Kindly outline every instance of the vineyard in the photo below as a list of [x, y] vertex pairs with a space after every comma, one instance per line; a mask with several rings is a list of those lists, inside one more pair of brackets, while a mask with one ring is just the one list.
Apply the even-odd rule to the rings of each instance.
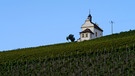
[[87, 41], [70, 43], [64, 43], [51, 45], [35, 47], [31, 48], [26, 48], [1, 52], [0, 53], [0, 67], [1, 71], [0, 72], [0, 76], [96, 76], [131, 76], [135, 75], [135, 48], [135, 30], [131, 30], [133, 31], [122, 32], [117, 34], [110, 35], [95, 39]]

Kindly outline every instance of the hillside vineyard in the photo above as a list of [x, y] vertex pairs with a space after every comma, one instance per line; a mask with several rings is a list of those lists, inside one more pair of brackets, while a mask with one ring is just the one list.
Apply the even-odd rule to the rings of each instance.
[[0, 76], [96, 76], [134, 76], [135, 74], [135, 47], [135, 31], [133, 30], [134, 31], [123, 32], [116, 34], [106, 36], [94, 39], [81, 42], [65, 43], [37, 47], [21, 49], [13, 50], [4, 52], [0, 52], [0, 67], [1, 71], [0, 72]]

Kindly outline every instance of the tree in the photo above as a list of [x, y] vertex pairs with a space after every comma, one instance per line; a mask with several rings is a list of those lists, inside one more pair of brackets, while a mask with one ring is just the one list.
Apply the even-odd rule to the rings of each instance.
[[66, 39], [72, 41], [70, 42], [75, 42], [75, 38], [73, 34], [70, 34], [70, 35], [66, 37]]

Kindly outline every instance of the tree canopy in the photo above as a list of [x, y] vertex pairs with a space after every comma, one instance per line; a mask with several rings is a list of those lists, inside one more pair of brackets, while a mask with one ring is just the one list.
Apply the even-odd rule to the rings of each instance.
[[70, 42], [75, 42], [75, 38], [73, 34], [70, 34], [70, 35], [66, 37], [66, 39], [72, 41]]

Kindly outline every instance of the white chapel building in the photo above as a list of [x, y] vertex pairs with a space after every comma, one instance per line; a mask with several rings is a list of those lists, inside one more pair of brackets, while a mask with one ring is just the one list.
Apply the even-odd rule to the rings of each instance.
[[85, 21], [86, 22], [82, 25], [81, 29], [82, 31], [80, 33], [80, 38], [78, 39], [78, 43], [80, 41], [89, 40], [103, 36], [103, 31], [97, 24], [92, 22], [92, 18], [91, 14], [90, 13]]

